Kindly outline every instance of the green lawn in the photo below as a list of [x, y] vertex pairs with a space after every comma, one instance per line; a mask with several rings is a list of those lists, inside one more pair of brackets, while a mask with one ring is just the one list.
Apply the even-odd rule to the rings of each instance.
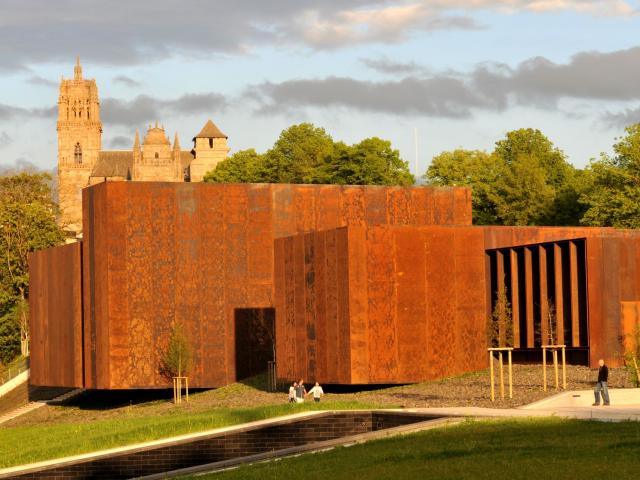
[[177, 408], [160, 416], [133, 416], [129, 419], [125, 412], [120, 417], [103, 420], [72, 423], [47, 424], [0, 428], [0, 468], [23, 464], [121, 446], [178, 435], [290, 414], [309, 410], [375, 408], [377, 405], [354, 402], [333, 402], [329, 401], [318, 404], [307, 402], [301, 405], [289, 404], [270, 405], [251, 408], [218, 408], [203, 412], [189, 413]]
[[346, 447], [340, 447], [327, 452], [303, 455], [193, 478], [222, 480], [243, 479], [257, 479], [264, 480], [290, 478], [345, 480], [362, 479], [487, 479], [566, 480], [599, 478], [610, 479], [640, 479], [640, 422], [610, 423], [547, 418], [540, 419], [468, 421], [453, 426]]

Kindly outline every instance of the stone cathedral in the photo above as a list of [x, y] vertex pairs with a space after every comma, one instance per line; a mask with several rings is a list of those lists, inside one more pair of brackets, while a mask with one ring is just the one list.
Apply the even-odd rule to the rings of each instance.
[[58, 164], [59, 202], [61, 210], [61, 223], [66, 230], [79, 234], [82, 229], [82, 189], [87, 186], [106, 181], [138, 181], [201, 182], [205, 174], [214, 168], [218, 162], [226, 158], [229, 151], [227, 136], [209, 119], [202, 129], [193, 139], [194, 147], [189, 150], [181, 150], [177, 132], [172, 145], [161, 125], [149, 126], [142, 142], [136, 129], [132, 150], [106, 151], [101, 147], [102, 129], [98, 91], [95, 79], [83, 79], [82, 68], [78, 59], [75, 66], [73, 79], [62, 79], [59, 92], [57, 129], [58, 135]]

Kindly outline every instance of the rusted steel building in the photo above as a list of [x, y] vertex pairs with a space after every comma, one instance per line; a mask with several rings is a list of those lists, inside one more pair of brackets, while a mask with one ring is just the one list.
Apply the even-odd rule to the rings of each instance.
[[[569, 346], [575, 360], [593, 365], [601, 355], [611, 364], [620, 363], [621, 337], [640, 318], [639, 247], [637, 232], [581, 228], [471, 227], [471, 199], [469, 189], [298, 185], [106, 182], [83, 190], [83, 241], [34, 253], [30, 260], [31, 290], [32, 384], [102, 389], [165, 388], [168, 382], [160, 373], [160, 361], [174, 323], [182, 324], [193, 347], [194, 361], [189, 383], [195, 387], [218, 387], [255, 373], [275, 358], [280, 379], [305, 378], [326, 383], [354, 384], [416, 382], [485, 367], [486, 321], [502, 288], [513, 306], [513, 324], [518, 352], [538, 355], [542, 337], [549, 332], [544, 318], [552, 308], [559, 320], [553, 331]], [[255, 335], [258, 328], [267, 331], [268, 345]]]

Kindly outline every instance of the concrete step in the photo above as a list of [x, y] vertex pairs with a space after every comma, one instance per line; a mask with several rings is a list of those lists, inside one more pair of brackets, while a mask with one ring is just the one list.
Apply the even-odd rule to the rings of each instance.
[[14, 419], [24, 414], [28, 413], [41, 407], [47, 404], [44, 402], [29, 402], [29, 403], [18, 408], [0, 417], [0, 425]]
[[48, 404], [59, 405], [83, 393], [85, 389], [77, 388], [59, 395], [49, 400], [32, 401], [5, 414], [0, 417], [0, 425]]

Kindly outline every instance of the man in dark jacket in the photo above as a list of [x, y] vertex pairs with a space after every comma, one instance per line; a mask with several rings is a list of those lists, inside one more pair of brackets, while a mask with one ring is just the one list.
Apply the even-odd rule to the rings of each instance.
[[594, 393], [595, 397], [595, 402], [593, 406], [600, 406], [600, 392], [602, 392], [604, 402], [604, 406], [608, 406], [610, 404], [607, 381], [608, 383], [608, 369], [605, 364], [603, 359], [600, 359], [599, 362], [598, 379], [596, 384]]

